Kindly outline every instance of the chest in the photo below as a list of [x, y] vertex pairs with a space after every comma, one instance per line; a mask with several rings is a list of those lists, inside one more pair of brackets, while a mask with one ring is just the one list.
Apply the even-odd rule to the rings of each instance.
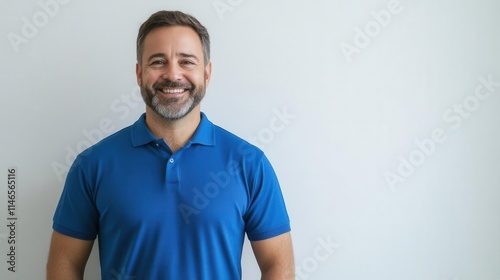
[[139, 228], [147, 228], [151, 230], [168, 225], [178, 228], [193, 228], [232, 227], [236, 224], [244, 226], [243, 217], [249, 202], [248, 186], [243, 175], [231, 169], [236, 165], [231, 160], [227, 160], [222, 163], [215, 164], [210, 158], [187, 161], [181, 157], [155, 157], [137, 161], [135, 165], [113, 162], [107, 165], [96, 183], [96, 205], [100, 214], [100, 224], [108, 226]]

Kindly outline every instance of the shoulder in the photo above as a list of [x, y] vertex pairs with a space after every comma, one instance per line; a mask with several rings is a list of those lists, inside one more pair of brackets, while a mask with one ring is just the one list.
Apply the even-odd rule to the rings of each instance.
[[72, 165], [72, 169], [77, 166], [80, 166], [95, 163], [100, 161], [104, 158], [113, 158], [113, 155], [123, 153], [128, 147], [132, 147], [131, 140], [132, 126], [128, 126], [104, 138], [78, 154], [75, 159]]
[[216, 144], [219, 148], [222, 148], [230, 150], [234, 153], [248, 160], [260, 160], [264, 155], [263, 151], [256, 146], [227, 130], [217, 125], [214, 125], [214, 130], [215, 134]]
[[82, 152], [82, 154], [103, 153], [112, 151], [124, 146], [132, 146], [131, 139], [132, 129], [131, 125], [124, 128], [106, 137], [91, 147], [86, 151]]

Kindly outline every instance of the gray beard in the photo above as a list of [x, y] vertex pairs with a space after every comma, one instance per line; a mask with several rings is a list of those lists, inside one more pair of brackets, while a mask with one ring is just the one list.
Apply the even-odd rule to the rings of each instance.
[[172, 98], [164, 99], [159, 96], [153, 89], [149, 89], [142, 85], [141, 88], [141, 94], [147, 106], [150, 108], [161, 117], [166, 120], [177, 120], [182, 118], [191, 112], [195, 107], [199, 105], [205, 94], [205, 88], [200, 88], [194, 87], [189, 93], [189, 97], [183, 104], [179, 104], [179, 98]]

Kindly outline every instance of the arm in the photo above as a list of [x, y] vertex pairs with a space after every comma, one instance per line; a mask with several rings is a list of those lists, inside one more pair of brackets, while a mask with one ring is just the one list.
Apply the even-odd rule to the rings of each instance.
[[86, 263], [91, 252], [94, 240], [82, 240], [67, 236], [57, 232], [53, 231], [47, 265], [47, 280], [82, 280]]
[[262, 274], [262, 280], [293, 280], [295, 273], [293, 250], [290, 233], [285, 233], [278, 236], [264, 240], [251, 242], [253, 251]]

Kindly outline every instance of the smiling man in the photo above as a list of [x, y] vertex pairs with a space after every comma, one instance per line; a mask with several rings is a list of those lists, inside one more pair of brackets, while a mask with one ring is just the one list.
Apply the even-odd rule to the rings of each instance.
[[180, 12], [161, 11], [154, 14], [140, 27], [137, 42], [137, 57], [136, 74], [147, 111], [132, 125], [104, 139], [78, 156], [68, 174], [62, 195], [54, 216], [53, 231], [47, 267], [47, 279], [52, 280], [82, 279], [86, 263], [95, 239], [98, 238], [102, 279], [229, 279], [241, 279], [241, 257], [245, 234], [247, 235], [264, 279], [294, 279], [294, 266], [289, 219], [278, 181], [271, 165], [261, 150], [210, 122], [199, 107], [211, 78], [210, 42], [207, 30], [193, 17]]

